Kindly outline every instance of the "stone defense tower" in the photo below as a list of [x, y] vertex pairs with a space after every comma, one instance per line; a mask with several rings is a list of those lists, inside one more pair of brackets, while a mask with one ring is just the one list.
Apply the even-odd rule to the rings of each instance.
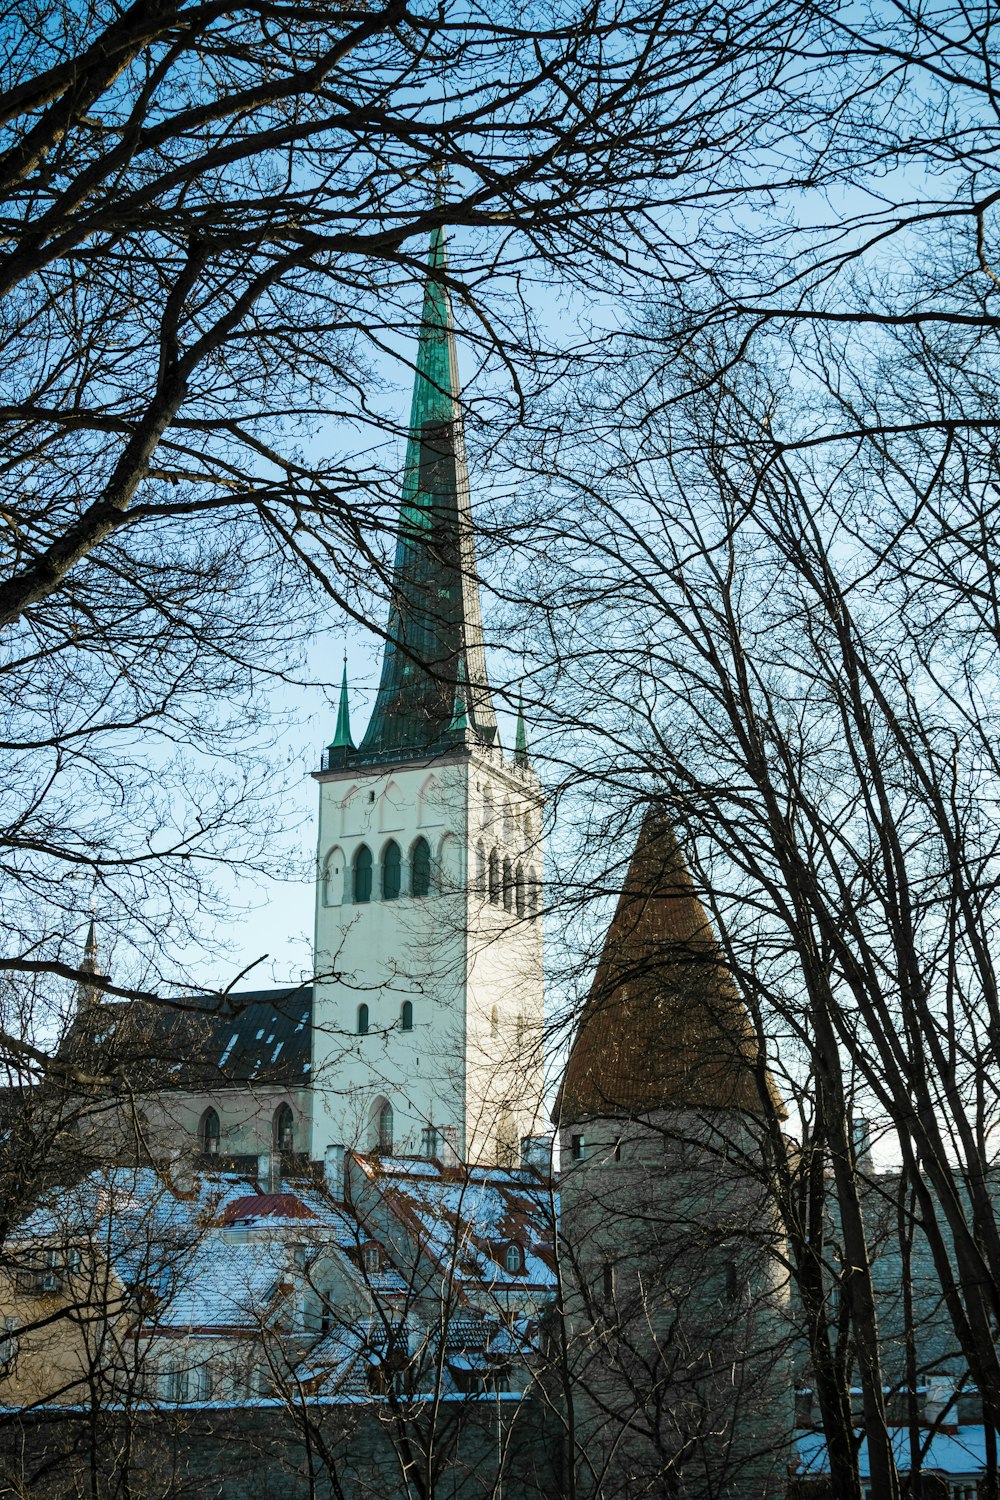
[[720, 958], [717, 943], [663, 809], [648, 809], [571, 1051], [557, 1106], [560, 1131], [562, 1227], [570, 1369], [576, 1430], [573, 1455], [581, 1494], [612, 1500], [642, 1496], [754, 1500], [786, 1493], [793, 1415], [780, 1239], [768, 1194], [767, 1153], [777, 1148], [784, 1111], [760, 1055], [748, 1015]]
[[320, 786], [312, 1062], [314, 1160], [332, 1145], [484, 1161], [514, 1161], [520, 1140], [536, 1128], [542, 1091], [541, 787], [529, 764], [523, 720], [519, 716], [514, 757], [501, 749], [485, 663], [452, 313], [447, 285], [444, 235], [432, 235], [418, 350], [386, 645], [375, 709], [359, 747], [351, 741], [345, 670], [336, 734], [316, 776]]

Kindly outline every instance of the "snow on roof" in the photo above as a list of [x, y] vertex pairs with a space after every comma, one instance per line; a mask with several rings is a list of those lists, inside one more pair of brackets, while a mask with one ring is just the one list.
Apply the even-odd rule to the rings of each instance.
[[176, 1275], [170, 1294], [157, 1309], [152, 1320], [157, 1328], [242, 1329], [266, 1326], [272, 1321], [275, 1309], [293, 1288], [294, 1280], [286, 1244], [272, 1238], [230, 1242], [217, 1230], [209, 1230], [196, 1245]]
[[[552, 1196], [548, 1184], [533, 1171], [495, 1167], [445, 1167], [441, 1162], [357, 1156], [353, 1157], [374, 1190], [443, 1271], [461, 1281], [487, 1284], [490, 1288], [554, 1287], [555, 1275]], [[523, 1254], [524, 1268], [508, 1272], [504, 1252], [514, 1243]]]
[[[961, 1425], [951, 1433], [939, 1432], [931, 1435], [923, 1463], [924, 1472], [934, 1471], [951, 1476], [979, 1474], [985, 1470], [985, 1439], [983, 1425]], [[829, 1472], [829, 1461], [823, 1434], [811, 1431], [797, 1434], [800, 1474], [817, 1475]], [[909, 1451], [909, 1427], [895, 1427], [889, 1430], [896, 1460], [901, 1471], [908, 1471], [910, 1462]], [[859, 1466], [862, 1479], [870, 1479], [870, 1470], [867, 1439], [862, 1437], [859, 1454]]]

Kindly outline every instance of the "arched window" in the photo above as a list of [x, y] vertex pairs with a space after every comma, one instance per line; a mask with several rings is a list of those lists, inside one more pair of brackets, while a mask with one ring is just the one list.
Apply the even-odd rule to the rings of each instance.
[[475, 855], [475, 893], [481, 896], [485, 894], [486, 886], [486, 859], [483, 844], [479, 843], [476, 848]]
[[511, 860], [505, 856], [503, 863], [503, 905], [505, 910], [511, 911], [513, 902], [513, 877]]
[[425, 838], [419, 837], [414, 844], [411, 853], [411, 896], [418, 898], [426, 897], [430, 894], [431, 874], [431, 859], [430, 846]]
[[360, 845], [354, 856], [352, 870], [352, 894], [354, 903], [367, 903], [371, 901], [372, 891], [372, 881], [373, 859], [370, 849], [364, 845]]
[[496, 848], [490, 852], [488, 869], [489, 891], [489, 901], [494, 904], [499, 904], [500, 896], [500, 871], [499, 858]]
[[390, 840], [383, 849], [382, 861], [381, 892], [384, 900], [393, 900], [399, 897], [401, 892], [401, 850], [396, 840]]
[[219, 1116], [214, 1108], [209, 1107], [204, 1112], [199, 1123], [198, 1132], [200, 1148], [204, 1153], [212, 1155], [218, 1154], [219, 1150], [221, 1132]]
[[369, 1006], [363, 1003], [358, 1006], [357, 1019], [357, 1034], [362, 1035], [368, 1034], [369, 1029]]
[[339, 905], [343, 898], [343, 854], [339, 848], [335, 848], [328, 853], [323, 872], [323, 886], [322, 897], [324, 906], [330, 906]]
[[294, 1150], [294, 1118], [291, 1109], [287, 1103], [282, 1103], [275, 1112], [273, 1120], [273, 1145], [280, 1152], [290, 1152]]
[[506, 1249], [504, 1260], [505, 1269], [510, 1274], [519, 1274], [523, 1269], [523, 1255], [519, 1245], [512, 1243]]
[[410, 1032], [413, 1028], [413, 1009], [412, 1002], [407, 1000], [402, 1003], [401, 1010], [401, 1030]]
[[386, 1100], [377, 1101], [373, 1111], [374, 1139], [375, 1150], [382, 1155], [391, 1155], [393, 1148], [393, 1111], [390, 1103]]
[[515, 873], [515, 907], [518, 918], [523, 918], [525, 914], [525, 886], [523, 866], [518, 862]]

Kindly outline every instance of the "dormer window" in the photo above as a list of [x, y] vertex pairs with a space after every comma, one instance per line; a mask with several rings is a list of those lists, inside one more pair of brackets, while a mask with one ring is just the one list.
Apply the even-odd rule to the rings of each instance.
[[504, 1254], [504, 1266], [509, 1275], [520, 1274], [524, 1269], [524, 1259], [521, 1247], [515, 1242], [508, 1245]]
[[381, 1247], [375, 1242], [369, 1242], [362, 1247], [362, 1265], [366, 1275], [377, 1275], [381, 1269]]

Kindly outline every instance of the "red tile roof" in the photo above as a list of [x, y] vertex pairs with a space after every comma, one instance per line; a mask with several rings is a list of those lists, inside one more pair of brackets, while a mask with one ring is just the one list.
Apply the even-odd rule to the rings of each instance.
[[220, 1221], [224, 1226], [252, 1219], [267, 1218], [296, 1219], [307, 1219], [316, 1217], [312, 1210], [293, 1193], [269, 1193], [244, 1196], [229, 1202], [222, 1213]]

